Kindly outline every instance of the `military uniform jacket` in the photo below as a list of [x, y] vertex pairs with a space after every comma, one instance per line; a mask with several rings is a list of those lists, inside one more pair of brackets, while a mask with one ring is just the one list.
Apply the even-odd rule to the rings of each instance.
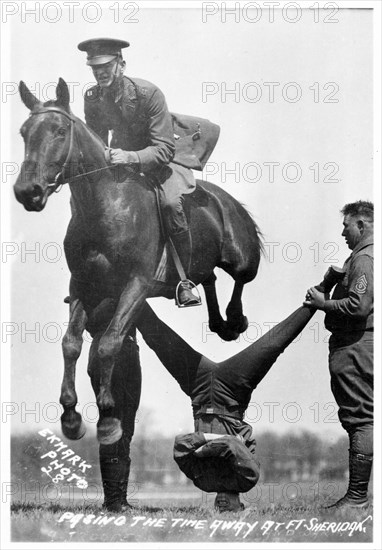
[[[254, 455], [247, 446], [233, 435], [215, 439], [207, 443], [202, 432], [196, 432], [176, 437], [174, 447], [174, 459], [184, 474], [193, 481], [196, 487], [206, 492], [219, 492], [223, 491], [240, 492], [246, 492], [255, 486], [259, 478], [259, 464]], [[200, 454], [194, 454], [199, 448], [203, 452]]]
[[118, 89], [112, 88], [105, 93], [97, 84], [85, 92], [85, 119], [87, 124], [101, 137], [105, 144], [109, 145], [109, 130], [112, 136], [109, 146], [127, 151], [137, 151], [140, 163], [140, 170], [144, 173], [152, 172], [172, 162], [197, 170], [202, 170], [216, 144], [220, 130], [218, 126], [204, 119], [169, 113], [163, 93], [154, 84], [142, 79], [123, 77]]
[[327, 329], [333, 333], [342, 333], [363, 330], [373, 330], [373, 239], [371, 237], [359, 243], [354, 249], [350, 257], [346, 260], [344, 265], [345, 275], [342, 281], [336, 285], [331, 300], [325, 301], [325, 325]]

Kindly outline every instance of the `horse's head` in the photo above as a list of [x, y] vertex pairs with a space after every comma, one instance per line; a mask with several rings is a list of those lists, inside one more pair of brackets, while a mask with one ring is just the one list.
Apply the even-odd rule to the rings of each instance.
[[60, 78], [56, 90], [56, 100], [43, 103], [36, 98], [21, 80], [19, 87], [19, 91], [22, 101], [30, 111], [30, 116], [22, 126], [20, 131], [25, 143], [25, 158], [21, 167], [20, 173], [14, 186], [14, 190], [17, 200], [23, 204], [27, 211], [40, 211], [44, 208], [49, 196], [63, 180], [63, 173], [70, 158], [71, 163], [76, 160], [73, 156], [77, 153], [73, 149], [73, 126], [76, 120], [70, 112], [69, 103], [70, 98], [68, 87], [64, 80]]

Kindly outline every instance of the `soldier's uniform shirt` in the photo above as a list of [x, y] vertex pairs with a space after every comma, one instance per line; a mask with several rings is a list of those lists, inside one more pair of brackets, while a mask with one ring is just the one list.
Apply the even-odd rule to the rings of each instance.
[[112, 85], [105, 93], [98, 84], [85, 92], [85, 121], [101, 138], [109, 146], [109, 130], [112, 134], [110, 147], [137, 152], [140, 162], [140, 171], [146, 174], [150, 173], [170, 164], [190, 169], [202, 171], [216, 145], [220, 131], [219, 126], [205, 119], [187, 115], [169, 113], [163, 93], [156, 85], [142, 79], [123, 77], [118, 87]]
[[373, 330], [373, 239], [371, 237], [361, 242], [356, 246], [343, 266], [345, 273], [343, 280], [336, 285], [331, 300], [326, 301], [325, 306], [325, 325], [328, 330], [337, 335], [349, 332], [369, 330]]
[[373, 238], [367, 238], [359, 243], [344, 264], [345, 276], [343, 280], [336, 285], [331, 299], [325, 302], [325, 326], [332, 334], [329, 341], [329, 367], [333, 394], [339, 407], [339, 417], [343, 426], [347, 431], [351, 431], [358, 427], [373, 423]]
[[109, 130], [111, 134], [110, 148], [136, 152], [139, 162], [135, 167], [137, 171], [153, 179], [159, 186], [160, 198], [162, 209], [167, 215], [165, 220], [171, 234], [186, 232], [189, 227], [183, 209], [183, 195], [194, 192], [196, 183], [191, 169], [202, 170], [216, 144], [219, 134], [220, 128], [207, 120], [169, 113], [164, 96], [160, 89], [152, 83], [142, 79], [123, 77], [118, 85], [114, 84], [105, 92], [98, 84], [85, 92], [85, 121], [104, 141], [105, 145], [109, 145]]
[[153, 84], [143, 79], [130, 79], [124, 76], [118, 88], [113, 87], [105, 93], [97, 84], [85, 93], [85, 121], [103, 140], [107, 146], [109, 130], [112, 134], [110, 148], [119, 148], [126, 151], [135, 151], [139, 157], [140, 171], [146, 174], [158, 170], [172, 161], [175, 151], [175, 141], [171, 115], [168, 110], [164, 96], [160, 89]]
[[[259, 478], [260, 467], [255, 457], [254, 447], [255, 443], [253, 439], [252, 450], [247, 446], [248, 440], [244, 444], [232, 434], [224, 437], [212, 440], [206, 443], [203, 433], [207, 433], [204, 425], [204, 431], [177, 436], [175, 440], [174, 451], [174, 458], [182, 472], [194, 482], [195, 486], [206, 492], [246, 492], [255, 486]], [[202, 454], [195, 454], [196, 449], [201, 449]]]

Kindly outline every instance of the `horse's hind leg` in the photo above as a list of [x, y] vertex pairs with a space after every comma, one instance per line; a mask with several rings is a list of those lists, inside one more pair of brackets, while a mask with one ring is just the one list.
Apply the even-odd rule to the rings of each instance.
[[83, 340], [82, 336], [85, 326], [87, 317], [80, 299], [74, 299], [70, 306], [70, 318], [68, 328], [63, 339], [62, 344], [64, 359], [64, 375], [61, 390], [60, 402], [64, 409], [61, 419], [62, 431], [66, 437], [73, 440], [80, 439], [85, 434], [86, 428], [82, 421], [81, 415], [75, 409], [77, 402], [77, 395], [75, 389], [75, 374], [76, 364], [81, 352]]
[[205, 291], [207, 305], [209, 316], [209, 327], [211, 331], [217, 333], [224, 341], [231, 341], [237, 339], [239, 335], [239, 332], [230, 326], [228, 324], [222, 317], [220, 313], [216, 292], [216, 275], [212, 272], [210, 276], [202, 283]]
[[244, 284], [240, 281], [235, 281], [233, 293], [230, 301], [228, 305], [226, 310], [227, 320], [227, 324], [228, 328], [235, 332], [239, 333], [243, 333], [248, 327], [248, 319], [243, 315], [242, 304], [242, 295]]

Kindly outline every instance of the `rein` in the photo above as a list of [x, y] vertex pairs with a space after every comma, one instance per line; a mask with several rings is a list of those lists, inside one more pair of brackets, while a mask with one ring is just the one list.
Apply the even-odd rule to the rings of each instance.
[[65, 171], [70, 163], [70, 159], [72, 155], [74, 146], [74, 131], [76, 119], [64, 110], [57, 107], [51, 106], [31, 113], [33, 116], [50, 112], [55, 112], [65, 116], [70, 122], [70, 140], [68, 153], [60, 171], [59, 171], [55, 177], [54, 182], [48, 184], [47, 188], [53, 188], [53, 192], [58, 193], [64, 184], [70, 183], [85, 176], [107, 170], [111, 170], [109, 166], [104, 167], [79, 174], [67, 179], [65, 177]]

